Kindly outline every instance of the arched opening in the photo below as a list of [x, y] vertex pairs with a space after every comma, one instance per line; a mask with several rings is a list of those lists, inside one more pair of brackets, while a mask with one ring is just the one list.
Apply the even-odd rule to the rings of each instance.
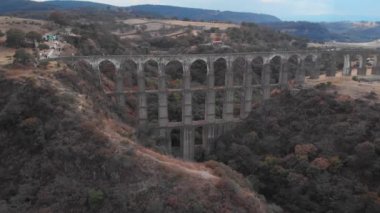
[[145, 86], [147, 90], [156, 90], [158, 89], [159, 75], [158, 68], [158, 64], [156, 61], [150, 60], [144, 64], [144, 72]]
[[[215, 83], [215, 87], [225, 87], [226, 79], [227, 65], [227, 61], [223, 58], [218, 58], [214, 63], [214, 69]], [[223, 119], [223, 111], [225, 95], [225, 90], [226, 89], [222, 88], [215, 91], [215, 118], [218, 119]]]
[[100, 62], [99, 66], [100, 76], [102, 84], [104, 91], [109, 92], [115, 92], [116, 90], [116, 71], [117, 73], [116, 67], [111, 61], [107, 60]]
[[227, 63], [225, 59], [224, 58], [220, 58], [214, 62], [214, 67], [215, 85], [216, 87], [220, 87], [225, 86], [227, 66]]
[[203, 128], [204, 127], [200, 126], [196, 128], [195, 131], [194, 141], [195, 145], [202, 145], [203, 143], [203, 136], [202, 138], [203, 132]]
[[148, 122], [153, 123], [157, 123], [158, 121], [158, 112], [159, 104], [158, 106], [159, 101], [158, 98], [158, 94], [154, 93], [148, 93], [147, 96], [147, 106]]
[[191, 79], [191, 87], [194, 88], [207, 86], [207, 65], [205, 61], [201, 60], [197, 60], [191, 65], [190, 69]]
[[282, 67], [282, 60], [280, 56], [275, 56], [275, 57], [271, 59], [270, 64], [271, 68], [270, 83], [271, 84], [279, 84], [280, 78], [280, 74]]
[[241, 102], [243, 95], [243, 89], [242, 89], [238, 88], [240, 89], [235, 89], [234, 93], [233, 110], [233, 114], [234, 118], [240, 118], [241, 112]]
[[269, 78], [270, 90], [270, 97], [275, 96], [280, 93], [281, 89], [280, 82], [280, 75], [282, 67], [282, 59], [280, 56], [276, 56], [272, 58], [270, 62], [270, 74]]
[[124, 90], [129, 91], [131, 91], [125, 95], [125, 97], [126, 105], [128, 110], [128, 114], [132, 117], [136, 117], [136, 113], [138, 109], [138, 97], [136, 93], [133, 93], [139, 90], [138, 89], [138, 84], [137, 65], [134, 61], [130, 60], [126, 60], [121, 66], [121, 71], [123, 79]]
[[168, 98], [168, 116], [169, 122], [181, 122], [182, 120], [182, 93], [180, 92], [172, 92], [174, 93], [169, 93]]
[[182, 88], [183, 78], [183, 66], [181, 62], [177, 61], [170, 61], [165, 67], [165, 68], [166, 88], [171, 89], [178, 89]]
[[255, 89], [253, 90], [252, 103], [252, 107], [253, 109], [257, 109], [260, 105], [262, 103], [263, 97], [263, 93], [262, 89]]
[[336, 75], [340, 76], [343, 75], [344, 65], [344, 54], [337, 54], [336, 57]]
[[262, 57], [257, 57], [251, 61], [252, 77], [252, 84], [255, 85], [261, 85], [262, 79], [262, 73], [263, 65], [264, 61]]
[[287, 68], [287, 75], [288, 83], [290, 87], [295, 85], [296, 77], [296, 76], [298, 72], [297, 70], [300, 69], [300, 60], [298, 56], [297, 55], [293, 55], [288, 59]]
[[377, 65], [375, 64], [380, 63], [380, 62], [378, 62], [378, 57], [376, 55], [372, 55], [371, 53], [371, 55], [367, 57], [366, 63], [369, 69], [367, 72], [367, 75], [372, 75], [376, 74], [377, 70], [376, 72], [376, 67]]
[[192, 94], [192, 112], [193, 120], [196, 121], [205, 120], [205, 112], [206, 92], [204, 91], [194, 91]]
[[305, 57], [303, 64], [304, 62], [304, 68], [305, 76], [306, 78], [310, 78], [311, 76], [315, 76], [318, 75], [313, 72], [317, 72], [317, 70], [315, 66], [316, 65], [314, 61], [313, 60], [313, 56], [311, 55], [307, 55], [309, 56]]
[[243, 58], [239, 57], [233, 62], [232, 66], [233, 74], [233, 81], [235, 86], [241, 86], [243, 85], [244, 77], [244, 73], [246, 72], [247, 66], [246, 60]]
[[354, 76], [361, 75], [365, 75], [366, 71], [366, 67], [364, 61], [363, 56], [359, 55], [354, 55], [352, 59], [351, 60], [351, 70], [352, 68], [351, 75]]
[[328, 70], [330, 70], [331, 58], [329, 58], [329, 54], [325, 53], [322, 53], [320, 56], [319, 60], [320, 66], [320, 71], [319, 75], [323, 78], [329, 75], [328, 74], [328, 73], [332, 72]]
[[138, 80], [137, 69], [137, 65], [135, 62], [131, 60], [127, 60], [120, 66], [122, 67], [121, 70], [123, 73], [124, 81], [124, 85], [126, 90], [132, 90], [137, 91], [138, 89]]
[[173, 129], [170, 133], [171, 146], [172, 154], [173, 156], [177, 157], [181, 157], [181, 133], [180, 129]]
[[[205, 61], [201, 60], [197, 60], [191, 65], [190, 69], [191, 79], [191, 87], [194, 88], [198, 88], [207, 86], [207, 65]], [[194, 91], [192, 94], [192, 110], [193, 120], [195, 121], [204, 120], [205, 118], [205, 110], [206, 92], [204, 91]]]

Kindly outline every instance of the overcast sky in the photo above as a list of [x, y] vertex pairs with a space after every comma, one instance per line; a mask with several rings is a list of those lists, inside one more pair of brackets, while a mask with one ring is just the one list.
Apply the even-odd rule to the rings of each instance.
[[321, 21], [354, 20], [356, 21], [361, 20], [380, 21], [380, 0], [92, 0], [90, 1], [122, 6], [126, 6], [142, 4], [157, 4], [209, 9], [226, 10], [244, 12], [249, 12], [264, 13], [274, 15], [284, 20], [298, 20]]

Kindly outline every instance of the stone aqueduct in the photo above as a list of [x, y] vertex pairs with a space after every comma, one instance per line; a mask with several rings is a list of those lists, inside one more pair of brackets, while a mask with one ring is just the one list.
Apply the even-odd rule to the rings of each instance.
[[[158, 120], [156, 126], [161, 137], [166, 139], [168, 151], [172, 151], [171, 134], [172, 129], [180, 129], [180, 148], [182, 157], [187, 160], [194, 160], [194, 132], [196, 127], [202, 127], [202, 147], [207, 153], [212, 149], [214, 140], [236, 123], [248, 116], [252, 109], [253, 97], [259, 91], [263, 100], [270, 98], [272, 89], [277, 88], [288, 88], [291, 80], [293, 86], [302, 86], [306, 79], [318, 79], [321, 74], [322, 54], [327, 54], [329, 62], [323, 64], [325, 76], [337, 76], [336, 60], [339, 56], [344, 59], [342, 72], [342, 76], [351, 76], [353, 69], [350, 58], [355, 57], [357, 62], [357, 75], [379, 74], [380, 66], [377, 62], [378, 52], [359, 50], [344, 50], [338, 51], [332, 50], [330, 51], [309, 51], [252, 53], [194, 55], [160, 56], [153, 55], [139, 56], [130, 55], [110, 56], [83, 56], [52, 59], [50, 60], [75, 61], [83, 60], [90, 64], [101, 82], [100, 64], [104, 61], [112, 62], [116, 70], [115, 90], [108, 94], [115, 97], [122, 108], [125, 104], [127, 94], [136, 94], [138, 101], [138, 124], [143, 127], [149, 123], [148, 117], [147, 94], [158, 94]], [[167, 88], [165, 81], [165, 66], [172, 61], [180, 62], [183, 70], [181, 87], [174, 89]], [[172, 92], [178, 92], [182, 94], [181, 108], [182, 116], [182, 122], [170, 122], [168, 115], [168, 95]], [[204, 119], [195, 121], [192, 114], [192, 94], [197, 91], [203, 91], [205, 95], [205, 110]], [[149, 61], [155, 61], [158, 65], [158, 89], [147, 89], [144, 71], [144, 65]], [[192, 87], [191, 66], [196, 61], [203, 62], [207, 68], [206, 83], [202, 86]], [[137, 90], [126, 90], [123, 84], [127, 71], [123, 67], [123, 63], [128, 60], [136, 63], [137, 81]], [[214, 62], [220, 59], [224, 60], [226, 67], [224, 85], [216, 87], [215, 82], [215, 74], [219, 71], [215, 69]], [[233, 62], [239, 59], [245, 62], [243, 73], [243, 79], [241, 85], [234, 85], [234, 79]], [[224, 93], [222, 118], [216, 118], [216, 93], [222, 89]], [[238, 117], [234, 116], [234, 94], [237, 91], [241, 93], [240, 108], [240, 113]], [[261, 63], [260, 73], [255, 73], [250, 65], [252, 61], [258, 59]], [[277, 57], [281, 63], [277, 73], [273, 72], [271, 61]], [[292, 68], [289, 64], [289, 59], [295, 59], [297, 66]], [[367, 67], [367, 58], [373, 58], [372, 66]], [[274, 81], [272, 75], [277, 75]]]

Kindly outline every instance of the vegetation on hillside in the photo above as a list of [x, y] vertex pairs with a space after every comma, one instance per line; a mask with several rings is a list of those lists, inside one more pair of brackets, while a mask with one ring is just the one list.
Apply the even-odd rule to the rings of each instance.
[[250, 190], [250, 185], [241, 175], [218, 163], [196, 164], [187, 163], [157, 154], [138, 145], [132, 141], [133, 130], [125, 119], [117, 113], [118, 109], [113, 100], [105, 95], [96, 83], [96, 77], [84, 64], [76, 64], [79, 72], [73, 71], [65, 66], [53, 71], [45, 70], [29, 70], [21, 72], [15, 70], [1, 71], [0, 94], [0, 165], [0, 212], [158, 212], [252, 212], [265, 213], [267, 208], [264, 201]]
[[38, 41], [38, 42], [42, 41], [42, 36], [39, 32], [33, 31], [26, 33], [21, 30], [17, 29], [9, 29], [6, 33], [6, 41], [5, 43], [7, 47], [15, 48], [28, 47], [33, 47], [34, 43], [34, 41]]
[[272, 99], [253, 111], [249, 118], [243, 123], [217, 140], [215, 153], [209, 158], [222, 162], [246, 176], [254, 186], [255, 190], [262, 194], [269, 200], [278, 204], [287, 212], [339, 212], [346, 213], [363, 212], [374, 213], [380, 211], [380, 104], [370, 101], [378, 96], [373, 94], [362, 100], [353, 100], [346, 96], [325, 92], [329, 85], [320, 85], [321, 90], [305, 90], [294, 96], [286, 93]]

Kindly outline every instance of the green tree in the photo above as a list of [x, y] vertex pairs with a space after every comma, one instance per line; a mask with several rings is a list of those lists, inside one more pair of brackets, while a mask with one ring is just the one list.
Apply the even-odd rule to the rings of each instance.
[[14, 63], [17, 64], [21, 64], [25, 65], [29, 64], [33, 62], [33, 56], [24, 49], [19, 49], [17, 50], [16, 51], [14, 57]]
[[38, 42], [42, 41], [42, 35], [39, 33], [35, 31], [31, 31], [26, 34], [26, 38], [30, 40], [31, 41], [38, 41]]
[[4, 31], [3, 33], [0, 29], [0, 37], [1, 37], [5, 36]]
[[7, 35], [6, 44], [8, 47], [19, 48], [23, 46], [25, 42], [25, 34], [23, 31], [16, 29], [11, 29], [7, 31], [6, 34]]
[[55, 11], [57, 12], [52, 12], [49, 16], [49, 20], [50, 20], [56, 23], [56, 24], [63, 25], [63, 26], [68, 25], [68, 21], [67, 23], [65, 15], [61, 12]]

